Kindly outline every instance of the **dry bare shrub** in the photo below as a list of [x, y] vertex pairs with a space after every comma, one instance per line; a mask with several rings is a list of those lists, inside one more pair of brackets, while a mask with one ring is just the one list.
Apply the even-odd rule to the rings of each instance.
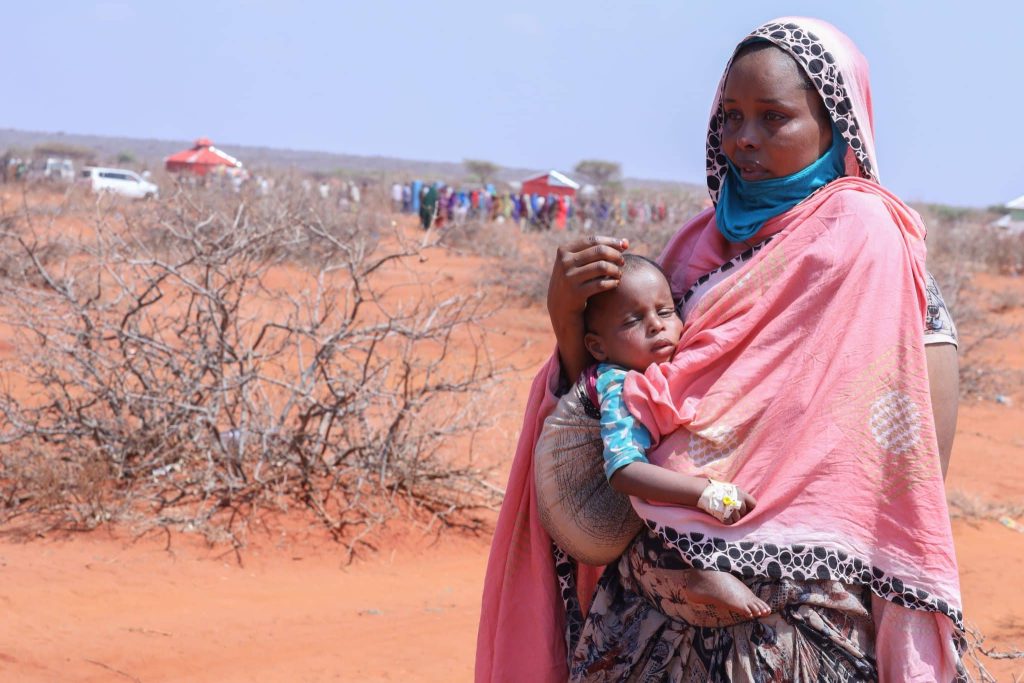
[[441, 228], [432, 229], [425, 237], [426, 241], [455, 251], [493, 259], [495, 267], [486, 271], [479, 280], [483, 286], [502, 290], [503, 298], [527, 305], [539, 304], [546, 300], [547, 285], [550, 274], [550, 258], [559, 244], [566, 239], [566, 233], [549, 231], [526, 232], [513, 221], [470, 220], [447, 223]]
[[1024, 505], [1019, 505], [996, 503], [975, 494], [970, 494], [958, 489], [948, 493], [947, 500], [950, 509], [950, 516], [955, 519], [976, 520], [982, 519], [997, 520], [1004, 516], [1014, 518], [1024, 515]]
[[500, 259], [513, 258], [521, 253], [524, 234], [520, 226], [512, 221], [495, 221], [474, 218], [461, 221], [449, 221], [439, 228], [435, 226], [423, 234], [425, 241], [458, 252]]
[[[240, 544], [249, 523], [264, 510], [307, 509], [352, 550], [385, 520], [403, 511], [476, 527], [481, 522], [473, 512], [494, 505], [500, 495], [473, 459], [471, 434], [483, 424], [480, 397], [491, 388], [499, 373], [488, 353], [482, 321], [490, 314], [484, 294], [434, 290], [403, 265], [417, 250], [398, 233], [385, 234], [384, 220], [287, 195], [249, 199], [201, 188], [184, 188], [160, 205], [126, 204], [117, 212], [100, 203], [87, 221], [88, 230], [58, 263], [46, 258], [48, 247], [60, 237], [58, 224], [41, 225], [24, 216], [4, 216], [3, 251], [17, 263], [0, 281], [3, 323], [15, 331], [17, 357], [4, 364], [0, 401], [0, 524], [23, 518], [27, 526], [85, 529], [110, 521], [193, 529]], [[451, 452], [464, 441], [468, 452]]]
[[1006, 263], [1019, 261], [1024, 264], [1024, 240], [1014, 241], [1013, 237], [989, 226], [993, 216], [985, 212], [937, 206], [924, 206], [919, 209], [928, 227], [928, 266], [938, 282], [960, 334], [960, 391], [962, 397], [991, 396], [1020, 381], [1017, 373], [1010, 373], [983, 358], [982, 350], [989, 342], [1009, 338], [1021, 331], [1018, 326], [1001, 321], [998, 317], [1007, 304], [1013, 303], [997, 293], [984, 292], [974, 282], [978, 272], [1006, 273], [1019, 271], [1007, 270]]
[[[55, 231], [42, 240], [30, 231], [25, 231], [25, 226], [37, 221], [52, 223], [55, 218], [63, 214], [71, 202], [81, 199], [83, 195], [74, 187], [68, 187], [62, 192], [55, 192], [46, 187], [30, 191], [28, 186], [23, 184], [13, 196], [0, 196], [0, 235], [12, 238], [18, 235], [32, 243], [39, 262], [48, 266], [61, 263], [73, 256], [75, 248], [66, 235]], [[0, 279], [17, 280], [38, 285], [44, 284], [34, 264], [19, 251], [4, 249], [0, 251]], [[33, 201], [28, 200], [31, 192]]]
[[[1024, 659], [1024, 652], [1014, 646], [1005, 651], [985, 646], [985, 637], [977, 627], [967, 622], [965, 626], [966, 643], [962, 657], [968, 672], [972, 678], [980, 683], [997, 683], [997, 679], [990, 674], [986, 668], [983, 658], [1000, 660], [1015, 659]], [[1014, 681], [1021, 679], [1015, 676]]]

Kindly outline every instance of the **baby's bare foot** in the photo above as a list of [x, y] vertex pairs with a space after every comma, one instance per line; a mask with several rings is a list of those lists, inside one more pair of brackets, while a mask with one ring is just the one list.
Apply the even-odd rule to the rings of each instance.
[[687, 600], [692, 603], [705, 606], [712, 609], [724, 620], [732, 619], [738, 621], [752, 619], [768, 615], [772, 611], [766, 602], [760, 599], [738, 578], [728, 573], [710, 570], [693, 570], [687, 572], [685, 591]]

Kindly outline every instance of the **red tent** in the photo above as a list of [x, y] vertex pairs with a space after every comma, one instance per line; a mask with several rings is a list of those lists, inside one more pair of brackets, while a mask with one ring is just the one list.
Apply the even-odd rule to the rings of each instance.
[[167, 170], [172, 172], [189, 171], [199, 176], [204, 176], [215, 167], [222, 166], [241, 169], [242, 163], [238, 160], [215, 147], [208, 138], [198, 138], [192, 149], [179, 152], [165, 158], [165, 165]]
[[574, 197], [580, 185], [558, 171], [551, 171], [522, 181], [521, 193], [545, 196], [550, 195]]

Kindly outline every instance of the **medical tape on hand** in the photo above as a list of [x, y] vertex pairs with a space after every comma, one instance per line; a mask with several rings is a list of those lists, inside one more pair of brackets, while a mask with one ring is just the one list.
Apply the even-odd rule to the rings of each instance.
[[698, 501], [697, 507], [723, 522], [742, 506], [739, 489], [735, 484], [709, 479], [707, 484]]

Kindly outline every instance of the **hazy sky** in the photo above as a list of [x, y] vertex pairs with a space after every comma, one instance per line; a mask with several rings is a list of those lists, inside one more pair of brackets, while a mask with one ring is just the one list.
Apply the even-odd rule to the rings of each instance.
[[4, 104], [0, 127], [184, 140], [207, 135], [230, 152], [233, 143], [434, 160], [488, 159], [505, 166], [571, 169], [582, 157], [620, 161], [627, 176], [703, 182], [704, 137], [708, 110], [721, 69], [737, 41], [760, 22], [785, 14], [820, 16], [852, 37], [870, 61], [882, 181], [905, 199], [972, 205], [1002, 203], [1024, 192], [1024, 2], [773, 1], [730, 2], [558, 0], [501, 2], [363, 0], [359, 2], [208, 1], [202, 2], [4, 2]]

